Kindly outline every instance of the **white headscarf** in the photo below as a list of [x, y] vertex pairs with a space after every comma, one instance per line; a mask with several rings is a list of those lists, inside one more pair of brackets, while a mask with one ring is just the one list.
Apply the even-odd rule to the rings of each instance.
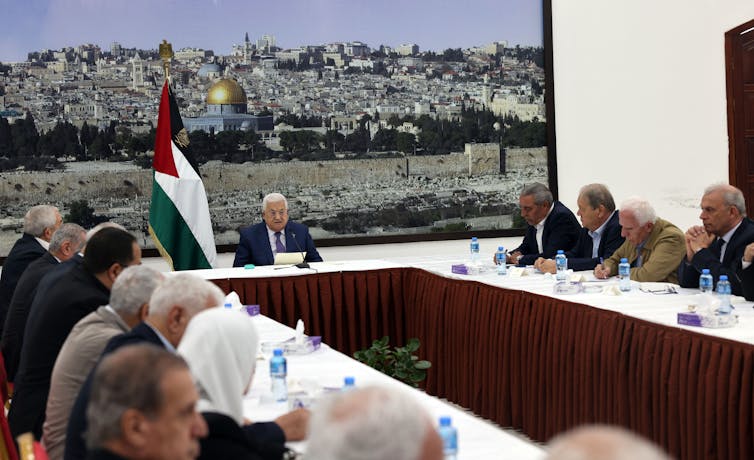
[[231, 417], [240, 425], [243, 421], [243, 394], [251, 380], [254, 372], [259, 341], [258, 335], [252, 319], [244, 313], [219, 307], [202, 311], [191, 319], [178, 348], [178, 353], [187, 361], [201, 394], [197, 409], [201, 412], [217, 412]]

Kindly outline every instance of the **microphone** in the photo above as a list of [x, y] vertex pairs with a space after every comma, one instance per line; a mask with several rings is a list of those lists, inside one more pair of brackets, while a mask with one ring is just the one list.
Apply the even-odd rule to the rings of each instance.
[[292, 231], [291, 232], [291, 236], [292, 236], [298, 250], [301, 254], [303, 259], [302, 263], [296, 264], [295, 266], [299, 268], [310, 268], [309, 264], [307, 263], [305, 259], [306, 255], [306, 251], [303, 251], [297, 240], [296, 233]]

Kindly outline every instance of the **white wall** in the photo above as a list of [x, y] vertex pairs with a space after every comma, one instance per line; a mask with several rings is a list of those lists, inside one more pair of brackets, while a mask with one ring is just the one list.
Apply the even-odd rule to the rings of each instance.
[[553, 0], [553, 42], [558, 176], [560, 199], [570, 207], [574, 208], [579, 186], [592, 182], [607, 183], [618, 202], [630, 195], [643, 195], [654, 204], [659, 215], [670, 220], [683, 229], [698, 223], [698, 204], [703, 188], [711, 183], [728, 180], [728, 158], [724, 44], [724, 32], [754, 18], [754, 1], [744, 0]]

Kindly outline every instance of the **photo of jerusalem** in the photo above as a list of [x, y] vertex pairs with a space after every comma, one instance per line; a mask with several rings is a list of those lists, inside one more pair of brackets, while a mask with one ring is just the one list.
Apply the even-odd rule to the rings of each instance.
[[[541, 5], [522, 7], [522, 1], [474, 1], [436, 11], [405, 5], [391, 21], [365, 17], [402, 4], [391, 0], [378, 7], [321, 1], [317, 11], [290, 12], [300, 2], [286, 1], [291, 7], [232, 14], [252, 7], [239, 1], [195, 2], [173, 22], [164, 4], [153, 8], [166, 19], [149, 33], [124, 26], [67, 35], [69, 28], [49, 26], [38, 42], [6, 36], [0, 40], [0, 256], [6, 255], [21, 229], [23, 213], [33, 204], [52, 203], [73, 219], [90, 226], [100, 220], [116, 221], [138, 236], [142, 246], [153, 247], [146, 232], [152, 184], [151, 164], [161, 87], [165, 77], [157, 47], [164, 37], [174, 46], [171, 80], [186, 131], [206, 189], [217, 245], [238, 243], [238, 228], [259, 221], [261, 197], [274, 190], [289, 197], [291, 218], [309, 225], [314, 239], [504, 229], [520, 226], [517, 199], [523, 183], [548, 182]], [[84, 1], [72, 22], [97, 17], [112, 4]], [[198, 2], [227, 13], [224, 26], [196, 11]], [[193, 20], [205, 30], [197, 36], [189, 32]], [[326, 27], [303, 27], [304, 21], [326, 22]], [[150, 2], [136, 1], [149, 16]], [[66, 21], [53, 15], [48, 9], [49, 21]]]

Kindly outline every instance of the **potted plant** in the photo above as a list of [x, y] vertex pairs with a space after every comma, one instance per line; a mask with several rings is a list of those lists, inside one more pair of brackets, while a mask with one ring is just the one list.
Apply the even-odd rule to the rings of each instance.
[[428, 360], [420, 360], [414, 353], [421, 347], [419, 338], [410, 338], [404, 347], [391, 348], [389, 344], [389, 336], [385, 336], [380, 339], [376, 339], [369, 348], [354, 352], [354, 358], [383, 373], [414, 387], [418, 387], [418, 383], [426, 379], [426, 370], [432, 366]]

